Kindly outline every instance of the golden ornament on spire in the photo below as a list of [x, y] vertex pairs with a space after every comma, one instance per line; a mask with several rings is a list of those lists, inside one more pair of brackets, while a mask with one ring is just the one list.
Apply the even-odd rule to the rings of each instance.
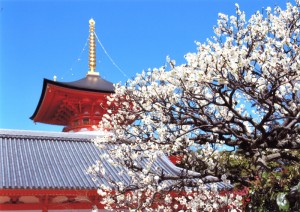
[[89, 22], [89, 33], [90, 31], [89, 40], [89, 68], [88, 75], [99, 75], [99, 72], [96, 72], [96, 52], [95, 35], [95, 21], [92, 19], [90, 19]]

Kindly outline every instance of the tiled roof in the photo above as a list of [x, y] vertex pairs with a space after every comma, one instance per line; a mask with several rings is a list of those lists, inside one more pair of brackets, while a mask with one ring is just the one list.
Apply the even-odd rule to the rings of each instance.
[[[69, 133], [54, 133], [30, 131], [0, 130], [0, 189], [94, 189], [98, 186], [92, 179], [92, 177], [86, 173], [88, 166], [94, 164], [96, 160], [100, 160], [99, 155], [106, 153], [104, 150], [99, 150], [91, 141], [96, 135], [88, 135]], [[176, 175], [180, 173], [181, 169], [175, 166], [165, 157], [159, 159], [156, 165], [162, 167], [167, 173]], [[103, 162], [106, 167], [115, 180], [125, 182], [129, 180], [128, 176], [118, 175], [119, 170], [104, 161]], [[99, 179], [101, 183], [108, 184], [104, 179]], [[224, 184], [218, 183], [219, 188], [224, 188]]]
[[30, 189], [93, 189], [97, 185], [91, 180], [91, 176], [87, 175], [85, 170], [96, 161], [101, 153], [90, 141], [91, 137], [84, 135], [79, 135], [63, 133], [51, 133], [22, 131], [6, 131], [0, 130], [0, 188], [21, 189], [19, 188]]

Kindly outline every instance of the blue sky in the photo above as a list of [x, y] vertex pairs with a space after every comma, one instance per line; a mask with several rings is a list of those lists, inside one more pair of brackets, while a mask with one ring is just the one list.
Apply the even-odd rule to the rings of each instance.
[[196, 46], [194, 41], [205, 42], [205, 40], [213, 35], [213, 26], [216, 25], [219, 12], [231, 15], [235, 13], [235, 3], [239, 3], [241, 10], [245, 10], [247, 19], [256, 11], [271, 6], [278, 5], [285, 9], [286, 0], [109, 0], [88, 1], [80, 0], [39, 0], [32, 1], [26, 0], [0, 0], [0, 128], [7, 129], [39, 130], [50, 131], [61, 131], [62, 127], [36, 123], [29, 119], [34, 112], [39, 100], [42, 89], [43, 78], [52, 79], [55, 74], [58, 81], [73, 81], [83, 78], [88, 70], [88, 46], [83, 50], [87, 41], [89, 27], [88, 22], [91, 17], [96, 21], [96, 33], [109, 54], [126, 75], [126, 76], [113, 65], [97, 43], [97, 70], [103, 78], [114, 83], [123, 82], [145, 69], [163, 66], [167, 55], [176, 60], [178, 64], [184, 63], [184, 55], [189, 52], [196, 52]]

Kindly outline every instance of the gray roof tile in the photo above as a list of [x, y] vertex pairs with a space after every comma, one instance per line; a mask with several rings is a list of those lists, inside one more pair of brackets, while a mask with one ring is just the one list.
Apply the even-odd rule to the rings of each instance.
[[101, 153], [90, 141], [92, 136], [61, 133], [52, 133], [21, 131], [16, 131], [0, 130], [0, 170], [1, 174], [0, 183], [0, 188], [5, 188], [20, 189], [20, 188], [31, 189], [95, 189], [96, 183], [91, 180], [91, 176], [87, 175], [85, 170], [96, 161]]
[[[31, 131], [11, 130], [0, 130], [0, 189], [94, 189], [98, 186], [92, 179], [90, 175], [86, 174], [86, 170], [90, 165], [94, 164], [96, 160], [100, 160], [99, 155], [106, 153], [104, 150], [99, 150], [91, 141], [96, 135], [88, 135], [69, 133], [55, 133]], [[164, 156], [154, 165], [160, 166], [165, 172], [174, 175], [179, 174], [182, 170], [175, 166]], [[125, 175], [119, 176], [120, 168], [110, 166], [107, 162], [103, 161], [107, 169], [115, 180], [125, 182], [129, 182], [129, 177]], [[100, 183], [109, 184], [103, 179], [99, 179]], [[219, 188], [224, 188], [223, 184], [219, 182]]]

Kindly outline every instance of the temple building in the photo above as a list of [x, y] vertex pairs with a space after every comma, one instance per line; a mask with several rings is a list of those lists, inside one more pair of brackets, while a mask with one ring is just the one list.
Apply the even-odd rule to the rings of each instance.
[[[35, 122], [64, 126], [63, 132], [46, 132], [0, 129], [0, 211], [47, 212], [68, 212], [106, 211], [101, 203], [101, 199], [97, 192], [97, 183], [103, 183], [109, 186], [105, 179], [97, 179], [101, 182], [94, 181], [91, 176], [86, 173], [87, 168], [99, 160], [103, 160], [98, 156], [108, 153], [97, 148], [91, 141], [99, 135], [85, 133], [79, 134], [74, 132], [92, 132], [108, 109], [115, 110], [106, 104], [106, 96], [114, 93], [114, 87], [112, 83], [101, 78], [96, 68], [95, 22], [92, 18], [89, 22], [90, 27], [89, 42], [89, 70], [84, 78], [71, 82], [59, 82], [55, 80], [44, 79], [42, 91], [36, 110], [30, 118]], [[178, 169], [166, 157], [159, 160], [159, 165], [169, 173], [178, 174]], [[127, 182], [128, 176], [121, 179], [116, 168], [104, 162], [116, 180]]]
[[[112, 83], [101, 78], [96, 68], [95, 22], [92, 18], [89, 22], [90, 26], [89, 45], [89, 70], [84, 78], [71, 82], [59, 82], [55, 80], [44, 79], [42, 91], [37, 107], [31, 118], [35, 122], [64, 126], [63, 132], [47, 132], [0, 129], [0, 212], [7, 212], [87, 212], [106, 211], [101, 203], [101, 198], [97, 193], [97, 187], [100, 183], [109, 186], [108, 182], [104, 179], [100, 178], [95, 181], [85, 170], [99, 159], [104, 163], [112, 176], [113, 180], [129, 183], [130, 176], [118, 176], [119, 170], [100, 158], [100, 155], [109, 153], [97, 148], [92, 141], [100, 134], [76, 133], [93, 131], [107, 110], [115, 110], [106, 104], [106, 96], [114, 93], [114, 87]], [[164, 155], [156, 163], [154, 169], [158, 166], [167, 174], [178, 175], [183, 171], [175, 165]], [[222, 183], [218, 187], [225, 187]]]
[[[111, 175], [113, 180], [128, 183], [130, 178], [126, 175], [118, 175], [120, 170], [99, 157], [101, 155], [110, 153], [99, 149], [90, 141], [97, 136], [85, 134], [60, 132], [42, 132], [15, 130], [0, 130], [0, 212], [11, 212], [13, 211], [24, 212], [99, 212], [106, 211], [101, 203], [101, 197], [97, 193], [97, 187], [98, 183], [109, 185], [106, 179], [98, 179], [94, 181], [91, 176], [86, 173], [87, 168], [100, 159], [105, 165], [107, 170]], [[172, 164], [168, 157], [163, 157], [158, 160], [156, 165], [164, 169], [166, 173], [174, 175], [180, 174], [181, 169]]]

